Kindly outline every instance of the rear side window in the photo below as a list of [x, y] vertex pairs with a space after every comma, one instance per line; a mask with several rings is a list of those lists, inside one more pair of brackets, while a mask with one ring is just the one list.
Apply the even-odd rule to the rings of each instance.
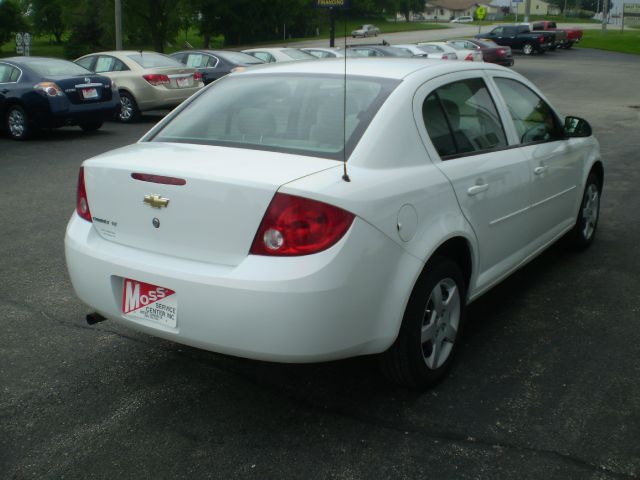
[[428, 96], [423, 105], [423, 117], [428, 134], [433, 144], [441, 158], [445, 159], [457, 156], [467, 155], [507, 147], [507, 142], [503, 127], [494, 103], [483, 80], [479, 78], [450, 83], [437, 89]]
[[100, 56], [96, 62], [95, 71], [97, 73], [107, 72], [124, 71], [129, 70], [123, 62], [119, 60], [114, 57], [108, 56]]
[[495, 78], [496, 83], [508, 107], [521, 143], [524, 144], [559, 140], [564, 138], [564, 130], [558, 118], [549, 105], [525, 85], [515, 80], [504, 78]]
[[186, 60], [186, 64], [188, 67], [199, 68], [204, 68], [215, 67], [219, 61], [217, 59], [208, 55], [200, 54], [188, 54]]
[[308, 76], [301, 74], [261, 74], [225, 78], [217, 82], [183, 110], [156, 135], [152, 141], [175, 142], [214, 145], [307, 155], [338, 160], [342, 160], [345, 143], [348, 157], [381, 105], [399, 82], [392, 80], [364, 77], [352, 77], [346, 81], [346, 112], [345, 107], [345, 79], [339, 75]]

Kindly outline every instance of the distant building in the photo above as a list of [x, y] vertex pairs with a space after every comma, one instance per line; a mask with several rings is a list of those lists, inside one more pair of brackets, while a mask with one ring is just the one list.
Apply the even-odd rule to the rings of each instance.
[[476, 0], [429, 0], [425, 6], [425, 10], [423, 13], [424, 18], [432, 21], [436, 19], [448, 22], [450, 20], [456, 17], [463, 16], [474, 16], [476, 10], [479, 5], [486, 6], [488, 14], [492, 12], [489, 2], [479, 2]]
[[[547, 15], [549, 16], [560, 15], [561, 12], [559, 7], [551, 4], [542, 0], [531, 0], [530, 15]], [[504, 7], [509, 7], [511, 13], [516, 13], [519, 15], [524, 15], [525, 11], [525, 3], [524, 1], [516, 3], [511, 0], [494, 0], [492, 4]]]

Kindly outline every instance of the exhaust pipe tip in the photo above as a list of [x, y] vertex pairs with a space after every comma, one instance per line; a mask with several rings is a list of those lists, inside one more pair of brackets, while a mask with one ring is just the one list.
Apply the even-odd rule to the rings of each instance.
[[94, 313], [87, 314], [86, 317], [86, 321], [89, 325], [93, 325], [101, 322], [106, 320], [106, 317], [105, 317], [100, 314], [96, 312], [92, 312]]

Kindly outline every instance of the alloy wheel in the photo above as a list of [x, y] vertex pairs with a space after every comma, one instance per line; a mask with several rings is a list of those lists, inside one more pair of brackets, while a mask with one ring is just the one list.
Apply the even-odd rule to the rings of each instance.
[[429, 297], [425, 310], [422, 325], [421, 338], [423, 357], [428, 368], [434, 370], [442, 366], [450, 355], [457, 336], [461, 313], [461, 298], [456, 282], [450, 278], [445, 278], [436, 284]]
[[585, 199], [582, 210], [583, 228], [582, 232], [583, 236], [586, 240], [590, 239], [594, 233], [597, 224], [599, 209], [599, 194], [598, 187], [592, 183], [587, 188], [585, 195]]
[[9, 112], [8, 117], [8, 126], [11, 136], [17, 138], [21, 138], [24, 134], [26, 127], [25, 117], [22, 112], [18, 109], [15, 108]]
[[128, 96], [121, 95], [120, 99], [121, 107], [120, 115], [119, 116], [122, 121], [129, 121], [133, 116], [134, 108], [133, 104], [131, 100]]

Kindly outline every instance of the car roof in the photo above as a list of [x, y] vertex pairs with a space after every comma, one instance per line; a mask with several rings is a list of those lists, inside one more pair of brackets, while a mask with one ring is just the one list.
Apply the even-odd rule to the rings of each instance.
[[434, 77], [440, 75], [458, 71], [488, 69], [500, 70], [505, 68], [496, 65], [487, 63], [479, 66], [477, 62], [443, 62], [439, 60], [430, 60], [423, 58], [391, 57], [348, 57], [347, 63], [343, 58], [328, 58], [321, 61], [313, 60], [304, 60], [293, 62], [274, 63], [256, 66], [237, 75], [255, 75], [275, 73], [289, 74], [290, 73], [328, 75], [344, 75], [346, 66], [346, 73], [350, 76], [361, 76], [400, 80], [414, 73], [428, 69], [433, 72]]

